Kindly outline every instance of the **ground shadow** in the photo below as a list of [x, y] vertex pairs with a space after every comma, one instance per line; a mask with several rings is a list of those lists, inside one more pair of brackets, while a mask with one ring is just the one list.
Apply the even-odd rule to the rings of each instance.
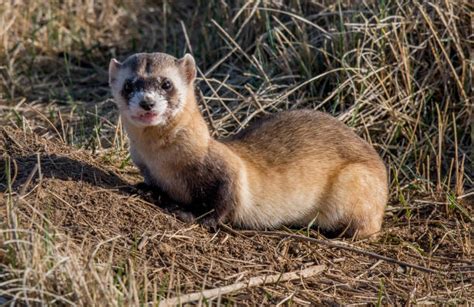
[[[37, 154], [31, 154], [24, 156], [10, 158], [10, 176], [12, 183], [12, 189], [15, 191], [21, 189], [28, 181], [38, 179], [40, 175], [44, 178], [54, 178], [62, 180], [71, 180], [79, 182], [86, 182], [93, 185], [107, 189], [114, 188], [118, 189], [124, 193], [132, 185], [113, 172], [93, 165], [86, 162], [74, 159], [66, 156], [54, 154], [40, 154], [39, 159]], [[8, 181], [7, 162], [6, 158], [0, 159], [0, 192], [6, 192]]]
[[[87, 162], [71, 158], [64, 155], [52, 154], [43, 154], [39, 154], [39, 164], [37, 154], [33, 154], [10, 158], [10, 180], [8, 180], [7, 163], [6, 158], [0, 159], [0, 193], [6, 193], [8, 186], [8, 182], [11, 181], [12, 190], [19, 193], [27, 185], [38, 180], [40, 177], [45, 178], [57, 179], [67, 181], [84, 182], [100, 188], [109, 189], [113, 189], [122, 194], [127, 195], [136, 195], [146, 201], [164, 209], [176, 208], [176, 204], [160, 189], [148, 186], [142, 182], [135, 184], [127, 181], [111, 170], [103, 169]], [[41, 166], [35, 170], [37, 164]]]

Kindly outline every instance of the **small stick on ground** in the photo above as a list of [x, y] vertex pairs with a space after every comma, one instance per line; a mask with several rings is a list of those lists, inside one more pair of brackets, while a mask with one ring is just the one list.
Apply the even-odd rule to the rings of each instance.
[[28, 187], [34, 176], [39, 169], [39, 164], [37, 163], [31, 171], [28, 176], [25, 182], [20, 190], [19, 194], [20, 196], [24, 196]]
[[172, 306], [197, 301], [204, 299], [208, 299], [238, 291], [247, 288], [276, 283], [311, 277], [317, 275], [326, 269], [326, 265], [315, 265], [302, 270], [278, 274], [253, 277], [246, 282], [240, 282], [226, 286], [183, 295], [182, 296], [166, 299], [160, 302], [159, 306], [161, 307]]
[[[276, 235], [285, 238], [289, 239], [293, 239], [301, 241], [307, 241], [331, 247], [337, 248], [354, 252], [374, 258], [403, 266], [409, 267], [423, 272], [437, 274], [446, 275], [446, 272], [442, 272], [437, 270], [414, 264], [402, 261], [389, 257], [372, 252], [361, 249], [350, 245], [346, 243], [339, 243], [307, 237], [299, 235], [295, 235], [282, 232], [274, 231], [267, 231], [265, 232], [258, 232], [258, 234], [265, 235]], [[245, 233], [250, 231], [242, 231]]]

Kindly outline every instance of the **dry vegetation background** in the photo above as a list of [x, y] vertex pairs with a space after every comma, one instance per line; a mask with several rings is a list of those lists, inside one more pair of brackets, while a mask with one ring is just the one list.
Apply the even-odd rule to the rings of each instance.
[[[291, 272], [324, 264], [322, 273], [290, 281], [283, 280], [195, 301], [204, 304], [353, 304], [473, 303], [472, 220], [474, 197], [472, 88], [472, 4], [462, 0], [298, 1], [218, 1], [117, 1], [5, 1], [0, 1], [0, 214], [2, 241], [0, 253], [0, 302], [61, 305], [127, 305], [156, 304], [161, 300], [248, 281], [253, 277]], [[123, 58], [138, 51], [163, 51], [179, 56], [191, 51], [200, 67], [198, 85], [202, 110], [216, 137], [234, 133], [259, 116], [286, 109], [311, 108], [332, 113], [374, 145], [389, 167], [391, 195], [382, 233], [377, 241], [325, 240], [315, 228], [258, 232], [235, 230], [225, 227], [213, 234], [197, 225], [186, 225], [163, 213], [144, 196], [133, 195], [126, 188], [140, 179], [127, 154], [127, 143], [107, 86], [107, 65], [111, 57]]]

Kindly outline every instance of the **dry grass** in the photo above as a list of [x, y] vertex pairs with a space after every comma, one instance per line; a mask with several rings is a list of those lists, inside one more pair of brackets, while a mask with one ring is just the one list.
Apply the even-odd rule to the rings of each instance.
[[[0, 122], [4, 128], [0, 130], [0, 193], [2, 234], [0, 298], [19, 303], [97, 305], [139, 305], [206, 289], [221, 287], [260, 276], [296, 271], [310, 266], [324, 264], [327, 270], [316, 276], [241, 290], [202, 303], [242, 304], [365, 303], [379, 304], [442, 303], [458, 304], [472, 302], [472, 222], [474, 191], [474, 123], [472, 111], [473, 55], [469, 54], [473, 39], [472, 6], [468, 1], [302, 1], [200, 1], [146, 2], [148, 1], [62, 1], [8, 2], [0, 6]], [[111, 56], [122, 58], [136, 51], [163, 51], [177, 55], [192, 51], [200, 68], [198, 85], [203, 112], [217, 137], [234, 133], [262, 114], [295, 108], [315, 108], [334, 114], [374, 145], [389, 166], [391, 198], [383, 231], [378, 242], [344, 242], [323, 240], [316, 229], [286, 230], [279, 232], [249, 232], [223, 228], [215, 235], [196, 225], [185, 225], [162, 213], [143, 196], [131, 196], [126, 187], [140, 178], [130, 164], [125, 137], [108, 91], [106, 67]], [[303, 237], [316, 237], [319, 241], [301, 241]]]

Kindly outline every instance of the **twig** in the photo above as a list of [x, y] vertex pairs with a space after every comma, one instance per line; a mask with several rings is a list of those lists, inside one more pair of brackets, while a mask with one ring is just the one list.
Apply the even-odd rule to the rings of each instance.
[[331, 247], [337, 248], [354, 252], [368, 256], [374, 258], [397, 264], [403, 266], [410, 267], [414, 269], [428, 273], [432, 273], [437, 274], [446, 275], [446, 273], [437, 270], [414, 264], [409, 263], [368, 251], [352, 246], [346, 243], [337, 243], [329, 241], [312, 238], [299, 235], [295, 235], [282, 232], [274, 231], [268, 231], [264, 232], [258, 232], [258, 234], [265, 235], [277, 235], [289, 239], [293, 239], [301, 241], [307, 241]]
[[186, 27], [183, 21], [181, 19], [180, 22], [185, 39], [185, 41], [190, 53], [193, 54], [194, 54], [193, 50], [188, 34], [186, 30]]
[[29, 174], [25, 182], [20, 190], [19, 194], [20, 196], [24, 196], [28, 187], [34, 176], [39, 169], [39, 165], [37, 162], [34, 167]]
[[238, 291], [244, 289], [269, 284], [294, 280], [302, 278], [306, 278], [314, 276], [320, 273], [326, 269], [326, 265], [315, 265], [302, 270], [272, 275], [264, 275], [250, 278], [247, 282], [240, 282], [226, 286], [221, 287], [188, 294], [163, 300], [159, 305], [160, 307], [171, 306], [197, 301], [204, 299], [208, 299]]

